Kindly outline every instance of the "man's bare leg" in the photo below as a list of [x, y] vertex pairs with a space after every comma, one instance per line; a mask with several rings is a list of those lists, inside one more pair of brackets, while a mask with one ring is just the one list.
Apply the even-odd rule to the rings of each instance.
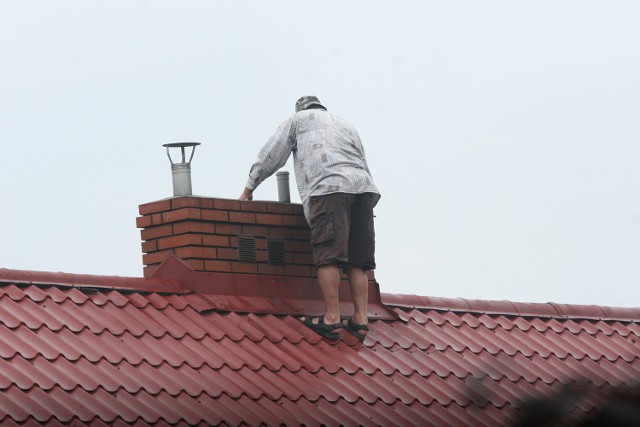
[[350, 286], [351, 293], [354, 304], [354, 313], [352, 318], [352, 322], [359, 325], [366, 325], [368, 322], [367, 308], [368, 296], [368, 278], [364, 270], [358, 267], [349, 267], [347, 270], [347, 274]]
[[317, 269], [317, 275], [319, 283], [326, 309], [324, 317], [325, 324], [334, 324], [340, 322], [339, 289], [341, 276], [337, 265], [333, 264], [328, 265], [322, 266]]

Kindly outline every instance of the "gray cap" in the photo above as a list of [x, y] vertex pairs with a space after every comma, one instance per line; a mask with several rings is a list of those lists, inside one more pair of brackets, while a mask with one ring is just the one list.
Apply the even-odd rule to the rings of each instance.
[[328, 110], [320, 102], [316, 96], [303, 96], [296, 102], [295, 107], [296, 112], [300, 111], [305, 110], [313, 106], [323, 108], [321, 109]]

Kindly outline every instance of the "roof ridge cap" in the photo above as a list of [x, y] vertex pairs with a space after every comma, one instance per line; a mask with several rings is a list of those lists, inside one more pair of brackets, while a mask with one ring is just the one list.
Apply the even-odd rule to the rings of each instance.
[[85, 274], [58, 272], [23, 270], [19, 270], [0, 268], [0, 284], [13, 284], [75, 287], [80, 289], [87, 288], [95, 288], [109, 290], [125, 290], [145, 292], [174, 293], [184, 293], [189, 292], [176, 280], [164, 278], [151, 278]]
[[613, 320], [635, 322], [640, 322], [640, 307], [619, 307], [592, 305], [566, 304], [551, 302], [542, 303], [528, 302], [517, 302], [506, 300], [489, 300], [424, 296], [412, 294], [401, 294], [381, 293], [382, 300], [385, 304], [402, 308], [430, 309], [444, 311], [524, 316], [558, 318]]

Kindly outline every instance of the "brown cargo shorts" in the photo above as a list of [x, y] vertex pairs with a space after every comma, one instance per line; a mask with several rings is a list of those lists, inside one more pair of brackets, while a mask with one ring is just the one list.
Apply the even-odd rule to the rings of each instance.
[[330, 264], [335, 264], [340, 268], [345, 269], [349, 266], [361, 267], [364, 271], [375, 269], [375, 235], [373, 213], [375, 198], [373, 193], [352, 194], [346, 193], [334, 193], [326, 195], [312, 197], [309, 210], [311, 235], [314, 261], [316, 268]]

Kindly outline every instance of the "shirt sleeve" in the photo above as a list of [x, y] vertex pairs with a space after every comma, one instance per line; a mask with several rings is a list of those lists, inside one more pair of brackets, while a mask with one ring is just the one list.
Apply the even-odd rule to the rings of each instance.
[[267, 178], [274, 174], [276, 171], [285, 165], [293, 149], [295, 142], [295, 133], [293, 127], [293, 115], [280, 125], [276, 132], [260, 150], [256, 161], [251, 167], [246, 187], [250, 189], [254, 189]]

